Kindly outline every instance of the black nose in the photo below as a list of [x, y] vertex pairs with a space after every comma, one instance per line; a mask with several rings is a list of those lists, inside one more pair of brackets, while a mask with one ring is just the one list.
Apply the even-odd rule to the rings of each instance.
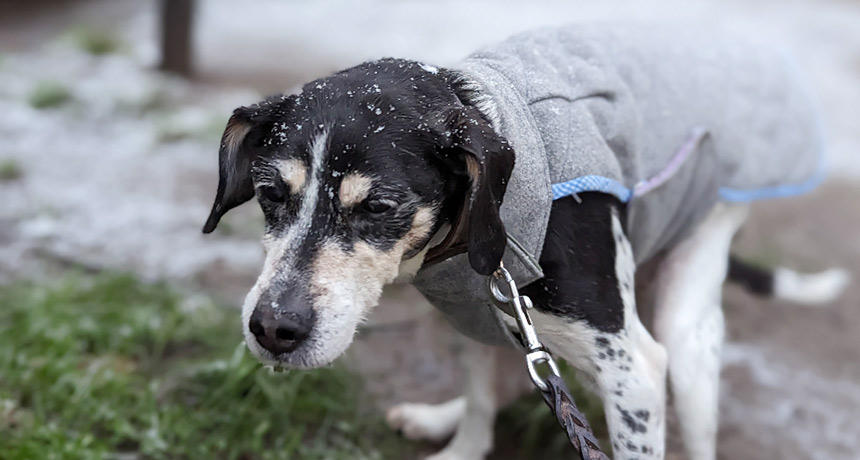
[[265, 349], [275, 355], [286, 353], [296, 349], [309, 334], [313, 323], [313, 311], [309, 303], [300, 298], [288, 295], [278, 295], [278, 301], [272, 302], [272, 297], [264, 294], [258, 302], [249, 322], [249, 328], [256, 338], [257, 342]]

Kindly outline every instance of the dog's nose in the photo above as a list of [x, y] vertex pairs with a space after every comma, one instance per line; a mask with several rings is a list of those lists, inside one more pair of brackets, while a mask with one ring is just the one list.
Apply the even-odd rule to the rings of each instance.
[[286, 296], [280, 296], [279, 301], [273, 304], [265, 294], [258, 303], [249, 321], [249, 328], [260, 345], [274, 355], [278, 355], [289, 352], [297, 348], [302, 341], [309, 335], [313, 322], [313, 315], [310, 306]]

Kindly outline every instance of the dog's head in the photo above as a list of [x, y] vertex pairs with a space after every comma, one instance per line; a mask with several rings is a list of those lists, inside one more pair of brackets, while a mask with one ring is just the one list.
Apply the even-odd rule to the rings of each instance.
[[433, 235], [449, 228], [444, 244], [451, 247], [463, 242], [474, 270], [486, 274], [498, 266], [505, 244], [505, 232], [498, 211], [515, 158], [512, 150], [477, 109], [458, 97], [459, 79], [455, 74], [417, 63], [399, 60], [384, 60], [364, 64], [307, 84], [300, 94], [271, 98], [256, 105], [237, 109], [226, 126], [220, 150], [220, 176], [216, 199], [203, 232], [212, 232], [225, 212], [256, 196], [265, 216], [266, 228], [262, 243], [267, 253], [263, 270], [244, 302], [242, 318], [247, 347], [266, 363], [297, 368], [310, 368], [327, 364], [343, 353], [351, 342], [358, 325], [378, 301], [383, 286], [396, 278], [404, 262], [419, 268]]

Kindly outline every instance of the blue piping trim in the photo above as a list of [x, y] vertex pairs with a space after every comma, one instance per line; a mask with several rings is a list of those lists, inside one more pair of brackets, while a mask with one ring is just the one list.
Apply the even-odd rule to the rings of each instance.
[[825, 174], [818, 172], [809, 179], [802, 183], [746, 190], [742, 189], [736, 189], [725, 187], [719, 189], [719, 194], [722, 200], [730, 202], [748, 202], [763, 199], [768, 199], [786, 197], [804, 194], [813, 190], [823, 181]]
[[[821, 110], [814, 110], [814, 118], [815, 130], [818, 134], [818, 169], [809, 179], [801, 183], [745, 190], [723, 187], [719, 189], [720, 199], [731, 202], [749, 202], [755, 200], [788, 197], [808, 193], [817, 187], [826, 177], [828, 172], [827, 155], [829, 149], [824, 135], [823, 122], [821, 115]], [[812, 87], [802, 76], [797, 63], [789, 54], [784, 54], [787, 63], [797, 79], [803, 83], [803, 87]], [[809, 94], [802, 94], [808, 99], [815, 109], [819, 108], [816, 100]]]
[[[747, 190], [724, 187], [719, 189], [719, 195], [722, 200], [730, 202], [748, 202], [763, 199], [769, 199], [793, 196], [808, 193], [817, 187], [825, 179], [824, 171], [819, 171], [809, 179], [801, 183]], [[594, 191], [606, 193], [614, 196], [624, 203], [629, 202], [633, 194], [632, 190], [626, 187], [617, 181], [606, 177], [594, 175], [586, 175], [561, 183], [552, 184], [551, 187], [554, 200], [584, 192]]]
[[551, 185], [553, 200], [580, 193], [580, 192], [593, 191], [601, 192], [613, 195], [623, 202], [628, 202], [632, 195], [632, 190], [615, 180], [606, 177], [594, 175], [586, 175], [564, 182]]

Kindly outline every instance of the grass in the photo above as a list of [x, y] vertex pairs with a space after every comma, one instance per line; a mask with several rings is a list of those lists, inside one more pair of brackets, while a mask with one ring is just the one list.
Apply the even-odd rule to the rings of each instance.
[[21, 167], [16, 160], [9, 158], [5, 159], [0, 159], [0, 181], [10, 181], [18, 179], [23, 176], [23, 171]]
[[79, 28], [71, 31], [71, 37], [77, 46], [86, 52], [92, 55], [99, 56], [114, 53], [121, 49], [123, 45], [121, 41], [113, 34], [105, 30], [85, 28]]
[[31, 106], [38, 109], [45, 109], [58, 107], [68, 102], [71, 98], [71, 93], [68, 88], [59, 82], [51, 81], [42, 81], [37, 83], [30, 93], [28, 100]]
[[106, 275], [95, 277], [72, 276], [47, 286], [26, 284], [0, 288], [0, 451], [7, 460], [38, 458], [76, 459], [107, 458], [182, 459], [210, 458], [239, 459], [323, 459], [410, 458], [410, 445], [395, 438], [363, 400], [359, 379], [338, 367], [309, 372], [275, 373], [262, 369], [240, 344], [236, 311], [221, 309], [207, 302], [188, 303], [163, 285], [147, 285], [127, 276]]
[[218, 142], [223, 132], [227, 119], [220, 114], [211, 116], [201, 122], [195, 122], [189, 123], [169, 116], [159, 120], [156, 124], [158, 141], [166, 143], [181, 141], [187, 139], [195, 139], [206, 142], [214, 143]]
[[[157, 459], [407, 459], [434, 448], [401, 439], [387, 428], [363, 393], [360, 378], [337, 366], [313, 371], [277, 373], [262, 368], [241, 345], [237, 311], [220, 308], [205, 300], [183, 298], [163, 284], [146, 284], [128, 276], [109, 274], [97, 276], [72, 275], [47, 285], [19, 284], [0, 288], [0, 455], [4, 460], [126, 458]], [[502, 412], [496, 424], [497, 447], [492, 458], [553, 459], [572, 455], [566, 439], [536, 392]], [[599, 438], [606, 438], [605, 424], [599, 400], [579, 386], [566, 368], [566, 379], [579, 408], [587, 415]]]

